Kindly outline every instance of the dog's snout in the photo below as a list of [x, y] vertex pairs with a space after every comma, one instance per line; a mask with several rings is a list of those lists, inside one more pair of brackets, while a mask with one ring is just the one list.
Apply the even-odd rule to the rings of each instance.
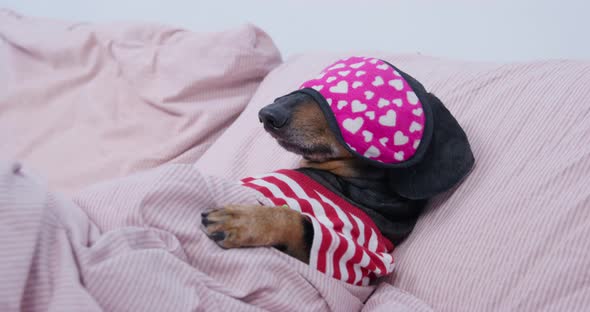
[[260, 121], [266, 125], [271, 127], [277, 129], [284, 127], [287, 123], [289, 119], [289, 111], [278, 106], [272, 105], [268, 105], [270, 106], [265, 107], [259, 111], [259, 117]]

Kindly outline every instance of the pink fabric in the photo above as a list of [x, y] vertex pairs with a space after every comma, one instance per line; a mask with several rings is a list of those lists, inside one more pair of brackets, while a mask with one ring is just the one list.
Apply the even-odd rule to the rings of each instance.
[[432, 312], [434, 311], [428, 304], [412, 295], [400, 289], [387, 284], [383, 284], [373, 293], [372, 293], [370, 298], [366, 303], [362, 311], [369, 312], [388, 312], [392, 311], [399, 312]]
[[48, 180], [50, 187], [69, 193], [89, 184], [167, 163], [194, 163], [243, 109], [265, 75], [281, 62], [280, 55], [270, 38], [261, 30], [251, 25], [216, 33], [198, 33], [162, 25], [139, 23], [118, 23], [97, 25], [22, 17], [13, 12], [0, 10], [0, 146], [1, 155], [23, 161]]
[[328, 277], [297, 260], [271, 248], [221, 249], [199, 229], [200, 215], [203, 211], [230, 203], [249, 203], [266, 202], [265, 198], [238, 183], [204, 176], [189, 165], [169, 165], [95, 186], [80, 193], [74, 203], [54, 195], [12, 163], [0, 161], [0, 289], [0, 310], [7, 311], [206, 311], [298, 311], [303, 307], [313, 311], [358, 311], [374, 288], [353, 286]]
[[414, 155], [421, 141], [425, 122], [422, 104], [406, 80], [393, 67], [379, 59], [368, 57], [349, 57], [335, 61], [324, 69], [317, 78], [305, 81], [300, 88], [313, 88], [323, 96], [336, 120], [341, 135], [350, 148], [365, 157], [387, 164], [404, 162]]
[[437, 311], [584, 311], [590, 304], [590, 188], [588, 184], [590, 169], [590, 61], [545, 61], [509, 64], [463, 62], [415, 55], [401, 55], [350, 51], [342, 54], [310, 54], [293, 57], [268, 75], [244, 112], [195, 164], [200, 170], [221, 176], [238, 178], [298, 165], [298, 157], [281, 149], [259, 125], [256, 114], [261, 107], [272, 102], [277, 97], [296, 89], [302, 81], [314, 76], [332, 61], [349, 55], [371, 55], [386, 60], [414, 77], [440, 98], [461, 124], [469, 137], [477, 161], [473, 172], [457, 189], [434, 199], [407, 240], [395, 248], [396, 270], [366, 303], [367, 311], [384, 311], [387, 306], [397, 307], [400, 303], [399, 291], [416, 298], [412, 302], [424, 302]]
[[392, 272], [394, 268], [394, 258], [389, 254], [393, 249], [392, 243], [380, 233], [378, 228], [365, 212], [346, 201], [306, 175], [293, 170], [280, 170], [276, 172], [243, 179], [243, 185], [258, 191], [276, 206], [286, 206], [304, 215], [312, 224], [314, 233], [310, 253], [309, 266], [336, 279], [358, 286], [368, 286], [371, 281], [378, 277], [384, 276]]
[[419, 58], [404, 66], [440, 97], [464, 127], [470, 139], [476, 160], [475, 168], [466, 181], [454, 191], [436, 198], [419, 221], [409, 239], [395, 250], [397, 269], [388, 282], [426, 301], [439, 311], [585, 311], [590, 305], [590, 190], [588, 183], [590, 169], [590, 62], [569, 60], [508, 64], [474, 64], [425, 58]]

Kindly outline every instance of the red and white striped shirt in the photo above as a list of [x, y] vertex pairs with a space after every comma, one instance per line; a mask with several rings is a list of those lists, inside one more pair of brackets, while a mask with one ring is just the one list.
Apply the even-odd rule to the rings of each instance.
[[286, 205], [291, 209], [295, 210], [308, 217], [313, 226], [314, 234], [310, 255], [310, 265], [320, 271], [337, 279], [356, 285], [368, 285], [372, 279], [392, 272], [394, 267], [393, 257], [389, 254], [393, 249], [393, 244], [381, 234], [374, 222], [361, 210], [335, 194], [316, 181], [302, 173], [292, 170], [282, 170], [272, 173], [243, 179], [242, 184], [258, 191], [271, 201], [278, 206]]

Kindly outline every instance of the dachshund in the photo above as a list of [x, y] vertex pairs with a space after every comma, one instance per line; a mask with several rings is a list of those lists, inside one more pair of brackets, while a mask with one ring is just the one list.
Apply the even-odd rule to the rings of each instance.
[[[318, 78], [307, 81], [299, 90], [279, 98], [259, 111], [259, 118], [265, 130], [285, 149], [302, 157], [299, 168], [293, 171], [318, 183], [328, 193], [355, 207], [358, 218], [374, 225], [385, 239], [395, 245], [401, 243], [411, 232], [419, 216], [430, 198], [457, 185], [471, 170], [474, 160], [466, 135], [458, 123], [437, 97], [426, 91], [418, 81], [385, 61], [366, 57], [354, 57], [337, 61], [327, 67]], [[223, 248], [258, 247], [274, 247], [306, 263], [318, 261], [310, 258], [315, 236], [324, 229], [313, 224], [318, 220], [299, 209], [291, 209], [289, 202], [276, 201], [276, 205], [231, 205], [202, 213], [202, 228], [208, 236]], [[403, 110], [395, 104], [395, 94], [407, 96], [404, 103], [411, 109], [404, 112], [416, 119], [416, 110], [423, 116], [421, 137], [414, 146], [414, 155], [402, 161], [396, 161], [397, 154], [392, 152], [392, 158], [379, 160], [371, 146], [362, 152], [369, 130], [363, 130], [357, 145], [349, 143], [356, 140], [347, 133], [346, 120], [353, 120], [362, 113], [366, 124], [370, 122], [385, 121], [389, 113], [388, 108], [397, 108], [397, 125], [401, 127]], [[378, 96], [389, 96], [387, 106], [375, 98], [372, 103], [366, 95], [367, 89], [352, 89], [355, 84], [363, 84]], [[379, 118], [368, 113], [370, 108], [382, 109], [383, 115]], [[397, 135], [388, 134], [393, 148], [398, 148]], [[370, 133], [376, 137], [380, 129], [395, 130], [389, 124]], [[348, 97], [344, 98], [339, 87], [347, 84]], [[353, 100], [357, 98], [364, 102], [355, 107]], [[382, 145], [379, 153], [383, 156], [388, 152]], [[420, 100], [421, 110], [415, 108], [416, 99]], [[363, 67], [366, 74], [356, 77]], [[399, 85], [398, 78], [404, 83], [403, 88]], [[361, 129], [357, 129], [356, 136], [361, 134]], [[387, 76], [383, 69], [387, 64]]]

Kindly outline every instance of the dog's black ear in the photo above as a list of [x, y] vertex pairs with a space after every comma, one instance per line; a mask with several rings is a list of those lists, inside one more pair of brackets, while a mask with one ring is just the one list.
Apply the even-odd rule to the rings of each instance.
[[399, 195], [411, 199], [426, 199], [450, 189], [461, 181], [470, 171], [474, 164], [474, 158], [466, 134], [455, 119], [438, 98], [430, 93], [426, 93], [432, 112], [433, 129], [431, 142], [421, 161], [416, 164], [406, 168], [390, 169], [390, 182], [392, 187]]

